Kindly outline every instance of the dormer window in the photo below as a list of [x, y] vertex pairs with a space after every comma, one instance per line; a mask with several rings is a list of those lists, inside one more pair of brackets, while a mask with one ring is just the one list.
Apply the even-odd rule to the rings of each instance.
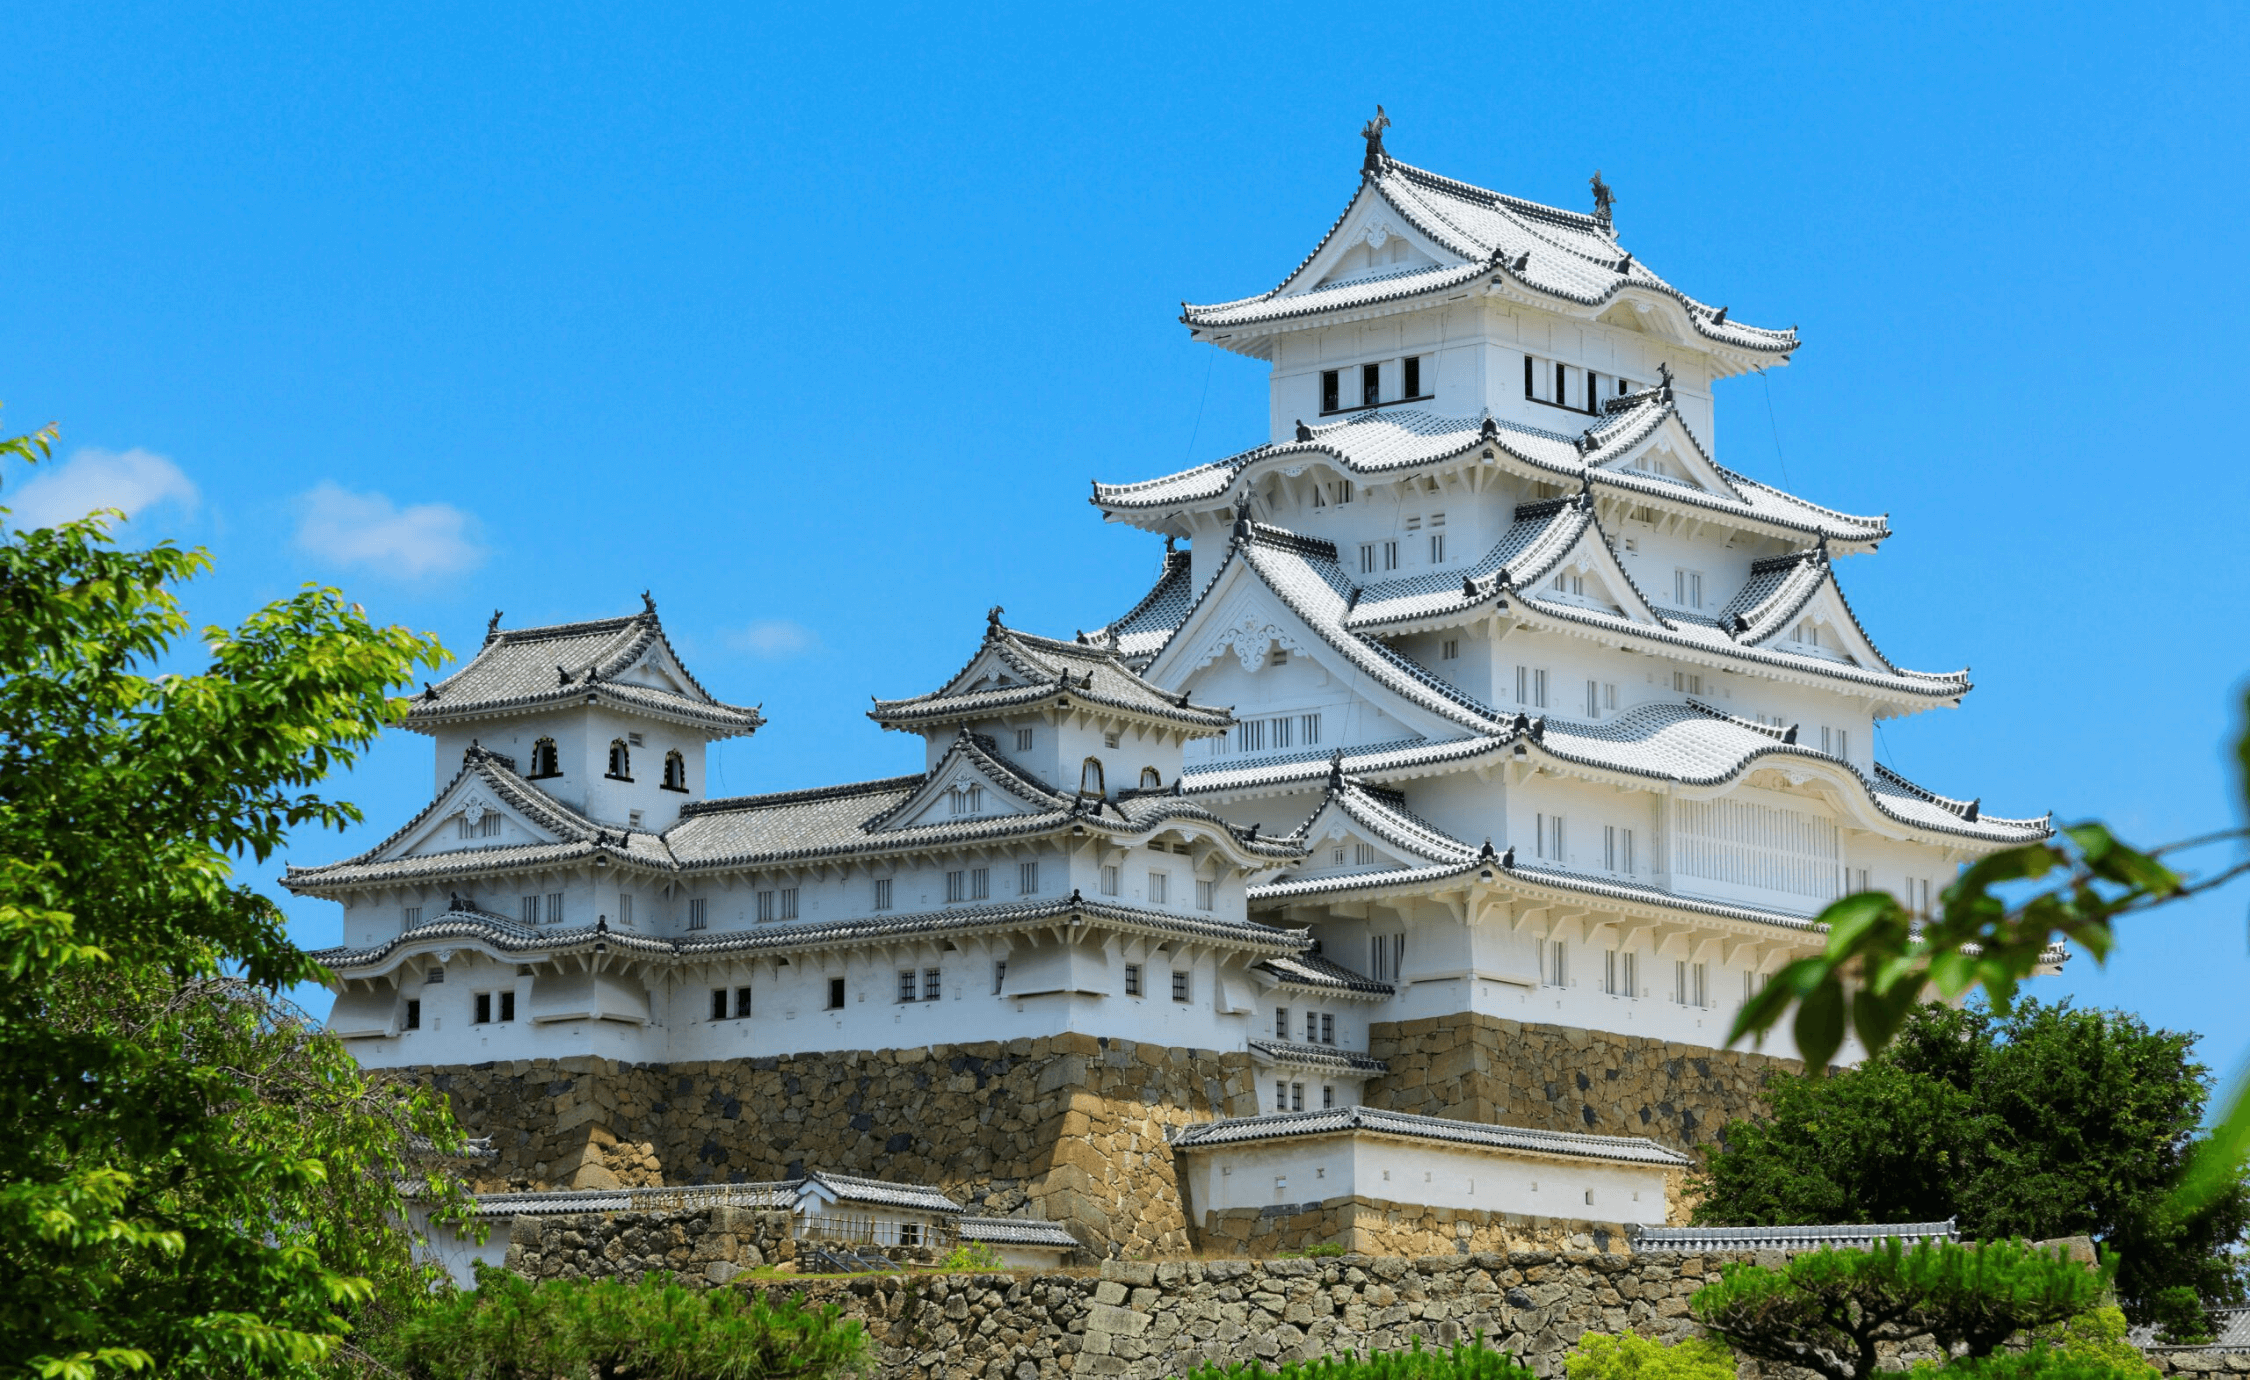
[[539, 779], [560, 776], [558, 749], [553, 739], [549, 737], [541, 737], [535, 742], [530, 755], [531, 770], [527, 779]]
[[676, 750], [668, 751], [665, 758], [662, 785], [662, 789], [684, 792], [688, 790], [684, 755]]
[[629, 748], [624, 739], [613, 739], [609, 749], [607, 777], [610, 779], [631, 782]]

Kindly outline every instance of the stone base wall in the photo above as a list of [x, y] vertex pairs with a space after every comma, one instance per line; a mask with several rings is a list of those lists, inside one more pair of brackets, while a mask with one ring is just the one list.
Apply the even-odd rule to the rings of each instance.
[[1415, 1205], [1354, 1196], [1308, 1203], [1204, 1212], [1194, 1242], [1204, 1255], [1264, 1258], [1326, 1244], [1340, 1245], [1353, 1255], [1416, 1257], [1521, 1251], [1626, 1252], [1629, 1248], [1621, 1224], [1559, 1219], [1519, 1214]]
[[1691, 1154], [1713, 1143], [1725, 1121], [1749, 1116], [1761, 1107], [1760, 1091], [1770, 1071], [1800, 1071], [1802, 1063], [1746, 1051], [1722, 1050], [1575, 1028], [1522, 1023], [1481, 1014], [1464, 1013], [1412, 1021], [1376, 1023], [1370, 1027], [1370, 1054], [1389, 1063], [1389, 1073], [1366, 1084], [1366, 1103], [1400, 1111], [1548, 1130], [1646, 1136]]
[[845, 1051], [665, 1065], [622, 1064], [591, 1057], [403, 1070], [445, 1092], [470, 1135], [492, 1135], [498, 1157], [475, 1186], [482, 1191], [755, 1181], [794, 1177], [811, 1168], [939, 1185], [978, 1212], [1004, 1216], [1022, 1209], [1070, 1228], [1083, 1241], [1125, 1254], [1179, 1254], [1188, 1249], [1188, 1225], [1164, 1128], [1257, 1111], [1249, 1056], [1068, 1035], [1048, 1038], [882, 1051]]
[[2192, 1349], [2153, 1348], [2146, 1353], [2146, 1359], [2163, 1375], [2250, 1375], [2250, 1352], [2230, 1351], [2208, 1351]]
[[651, 1271], [668, 1271], [684, 1280], [724, 1284], [742, 1271], [795, 1261], [795, 1249], [789, 1213], [722, 1207], [691, 1211], [564, 1214], [514, 1217], [508, 1227], [507, 1268], [530, 1279], [612, 1277], [631, 1280]]

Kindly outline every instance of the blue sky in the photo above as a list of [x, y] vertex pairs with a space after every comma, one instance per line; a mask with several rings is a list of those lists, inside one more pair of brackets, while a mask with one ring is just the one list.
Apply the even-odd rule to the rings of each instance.
[[[1580, 207], [1595, 168], [1616, 188], [1624, 243], [1684, 289], [1758, 324], [1799, 324], [1807, 343], [1789, 368], [1721, 386], [1721, 459], [1833, 507], [1890, 513], [1898, 536], [1842, 571], [1862, 618], [1904, 665], [1975, 671], [1968, 706], [1889, 725], [1878, 753], [1913, 778], [2008, 813], [2102, 814], [2133, 839], [2176, 838], [2235, 818], [2221, 757], [2246, 656], [2243, 447], [2227, 417], [2239, 400], [2246, 20], [2232, 8], [1809, 6], [1404, 9], [1394, 6], [628, 8], [114, 6], [13, 14], [0, 250], [0, 394], [15, 429], [59, 421], [67, 463], [6, 500], [45, 513], [105, 494], [136, 509], [129, 535], [207, 544], [219, 569], [189, 592], [197, 617], [225, 622], [309, 579], [340, 584], [374, 611], [471, 651], [495, 606], [515, 625], [629, 611], [649, 587], [693, 667], [724, 698], [765, 704], [771, 727], [722, 753], [712, 786], [735, 794], [913, 770], [917, 746], [864, 720], [866, 696], [921, 692], [965, 659], [993, 602], [1017, 625], [1066, 636], [1118, 613], [1149, 581], [1160, 547], [1094, 517], [1086, 482], [1153, 476], [1262, 440], [1262, 367], [1186, 341], [1176, 306], [1265, 290], [1306, 251], [1356, 187], [1360, 123], [1383, 101], [1396, 157], [1526, 197]], [[2047, 987], [2206, 1033], [2221, 1066], [2250, 1044], [2242, 893], [2135, 922], [2106, 972], [2082, 960]], [[398, 734], [343, 789], [375, 822], [357, 837], [299, 839], [302, 862], [370, 843], [428, 797], [430, 744]], [[290, 902], [301, 940], [333, 942], [333, 908]]]

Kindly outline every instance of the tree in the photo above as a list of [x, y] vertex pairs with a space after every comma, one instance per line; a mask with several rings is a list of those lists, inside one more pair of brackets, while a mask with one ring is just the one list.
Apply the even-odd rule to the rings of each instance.
[[2208, 1305], [2240, 1301], [2243, 1265], [2226, 1249], [2250, 1226], [2250, 1191], [2240, 1181], [2193, 1212], [2179, 1212], [2167, 1201], [2194, 1147], [2209, 1086], [2208, 1071], [2192, 1058], [2193, 1036], [2152, 1028], [2135, 1016], [2024, 1000], [2006, 1013], [1928, 1005], [1913, 1012], [1888, 1048], [1858, 1068], [1824, 1076], [1778, 1075], [1768, 1084], [1766, 1116], [1730, 1123], [1698, 1184], [1697, 1220], [1709, 1224], [1931, 1221], [1954, 1217], [1966, 1235], [1982, 1240], [2090, 1235], [2122, 1256], [2118, 1294], [2132, 1316], [2146, 1321], [2162, 1310], [2167, 1290], [2186, 1288]]
[[2057, 1325], [2096, 1306], [2110, 1269], [2095, 1271], [2069, 1260], [2067, 1252], [2004, 1241], [1971, 1246], [1924, 1241], [1908, 1251], [1895, 1237], [1872, 1250], [1821, 1250], [1797, 1256], [1781, 1269], [1734, 1263], [1690, 1299], [1690, 1313], [1712, 1333], [1752, 1357], [1810, 1369], [1832, 1380], [1864, 1380], [1876, 1371], [1880, 1347], [1928, 1335], [1945, 1351], [1986, 1358], [2017, 1333]]
[[[426, 1093], [367, 1080], [338, 1045], [274, 997], [282, 986], [327, 976], [286, 938], [278, 906], [231, 876], [234, 858], [269, 858], [295, 826], [343, 827], [359, 814], [313, 789], [401, 714], [387, 689], [444, 654], [428, 638], [374, 625], [335, 591], [309, 587], [230, 630], [205, 629], [206, 666], [195, 674], [156, 674], [188, 626], [173, 590], [209, 564], [205, 554], [171, 546], [118, 550], [100, 515], [52, 528], [8, 532], [0, 542], [0, 972], [0, 1124], [9, 1145], [0, 1173], [0, 1374], [82, 1378], [111, 1372], [300, 1374], [336, 1355], [351, 1312], [415, 1275], [404, 1236], [393, 1229], [413, 1136], [442, 1150], [461, 1144], [446, 1109]], [[36, 464], [49, 456], [52, 430], [0, 443], [0, 454]]]

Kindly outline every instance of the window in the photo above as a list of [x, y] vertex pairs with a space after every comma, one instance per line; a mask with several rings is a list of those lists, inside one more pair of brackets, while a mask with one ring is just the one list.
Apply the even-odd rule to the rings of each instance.
[[874, 892], [873, 909], [879, 911], [887, 911], [893, 908], [893, 878], [879, 878], [874, 880], [873, 886]]
[[537, 926], [540, 918], [540, 898], [537, 894], [519, 896], [519, 919], [526, 927]]
[[1274, 1110], [1278, 1112], [1287, 1110], [1287, 1100], [1288, 1088], [1286, 1080], [1277, 1080], [1274, 1085]]
[[710, 1019], [714, 1021], [726, 1019], [728, 1014], [728, 993], [726, 988], [716, 988], [710, 990]]
[[1755, 996], [1757, 987], [1756, 974], [1749, 970], [1745, 970], [1742, 975], [1743, 981], [1743, 1003], [1748, 1004]]
[[1516, 698], [1519, 705], [1541, 708], [1547, 707], [1547, 690], [1548, 674], [1545, 669], [1519, 665], [1515, 668]]
[[1169, 873], [1152, 871], [1148, 875], [1147, 899], [1149, 903], [1159, 905], [1168, 904], [1168, 889]]
[[1269, 724], [1271, 744], [1274, 749], [1279, 750], [1290, 748], [1292, 744], [1293, 719], [1285, 716], [1271, 720]]
[[1207, 912], [1215, 909], [1216, 881], [1208, 879], [1198, 879], [1195, 884], [1196, 894], [1196, 909]]
[[1080, 790], [1081, 796], [1106, 797], [1106, 792], [1102, 763], [1098, 758], [1088, 757], [1083, 761]]
[[1845, 873], [1845, 885], [1848, 894], [1864, 893], [1871, 889], [1869, 868], [1846, 868]]
[[501, 818], [496, 812], [484, 809], [473, 823], [464, 813], [459, 822], [458, 836], [462, 839], [499, 836], [501, 829]]
[[1304, 1083], [1292, 1083], [1290, 1089], [1290, 1111], [1304, 1111]]
[[503, 1023], [512, 1022], [515, 1017], [515, 1001], [516, 993], [510, 988], [498, 993], [498, 1020]]
[[490, 1023], [492, 1019], [492, 994], [488, 992], [474, 993], [474, 1023], [481, 1024]]
[[917, 999], [918, 983], [918, 972], [913, 969], [898, 970], [898, 1001], [902, 1003], [911, 1003]]
[[1675, 692], [1696, 695], [1703, 695], [1703, 680], [1700, 674], [1675, 670], [1673, 679]]
[[1369, 363], [1361, 366], [1361, 405], [1366, 406], [1374, 406], [1380, 402], [1380, 365], [1376, 363]]
[[990, 898], [990, 870], [987, 866], [970, 869], [970, 900], [985, 900]]
[[405, 1004], [406, 1011], [403, 1026], [404, 1030], [419, 1030], [421, 1023], [421, 1002], [417, 999], [408, 999]]
[[1266, 720], [1246, 720], [1239, 723], [1237, 727], [1239, 750], [1246, 752], [1264, 751], [1266, 740]]
[[752, 1015], [752, 989], [746, 985], [735, 988], [735, 1000], [734, 1017], [746, 1019]]
[[1267, 663], [1272, 666], [1283, 666], [1288, 664], [1289, 658], [1289, 650], [1277, 645], [1272, 648]]
[[560, 926], [564, 920], [564, 893], [548, 893], [545, 898], [545, 922], [550, 926]]
[[1631, 950], [1608, 950], [1604, 956], [1604, 992], [1614, 996], [1633, 997], [1637, 995], [1637, 955]]
[[1120, 895], [1121, 887], [1121, 869], [1115, 865], [1104, 865], [1100, 871], [1100, 893], [1105, 896], [1115, 897]]
[[967, 899], [967, 872], [963, 870], [951, 870], [946, 873], [946, 903], [961, 903]]
[[1697, 570], [1675, 569], [1674, 603], [1680, 607], [1700, 609], [1703, 605], [1703, 573]]
[[560, 775], [559, 756], [555, 742], [551, 737], [542, 737], [535, 741], [530, 757], [531, 770], [528, 779], [539, 779]]
[[1617, 687], [1615, 683], [1602, 683], [1602, 707], [1605, 712], [1614, 712], [1617, 708]]
[[1406, 936], [1402, 933], [1370, 935], [1371, 975], [1378, 981], [1386, 982], [1395, 981], [1401, 969]]
[[629, 748], [623, 739], [613, 739], [609, 751], [607, 776], [611, 779], [631, 781]]
[[1334, 1018], [1332, 1013], [1323, 1013], [1321, 1017], [1320, 1032], [1320, 1043], [1332, 1046], [1336, 1043], [1335, 1036]]
[[1690, 993], [1689, 963], [1682, 960], [1675, 962], [1675, 980], [1673, 996], [1675, 1003], [1683, 1006], [1691, 1004], [1689, 999]]
[[1846, 729], [1823, 726], [1821, 731], [1822, 751], [1827, 754], [1842, 759], [1849, 759], [1848, 733]]
[[1028, 752], [1033, 750], [1035, 729], [1029, 728], [1018, 728], [1015, 733], [1015, 746], [1017, 752]]
[[1423, 396], [1421, 372], [1422, 357], [1410, 356], [1403, 359], [1403, 382], [1402, 395], [1407, 398], [1417, 398]]
[[1553, 364], [1552, 396], [1550, 400], [1559, 406], [1568, 406], [1569, 369], [1567, 365], [1557, 362]]
[[1347, 479], [1334, 482], [1332, 488], [1335, 503], [1340, 505], [1353, 503], [1355, 492], [1355, 485], [1352, 480]]
[[1174, 1002], [1188, 1003], [1192, 998], [1191, 974], [1188, 970], [1174, 969], [1171, 973], [1171, 995]]
[[683, 792], [688, 790], [685, 759], [683, 754], [675, 750], [667, 752], [665, 759], [662, 783], [662, 789]]
[[1276, 1007], [1275, 1012], [1275, 1039], [1280, 1040], [1286, 1040], [1290, 1038], [1290, 1013], [1287, 1007]]
[[998, 960], [994, 962], [993, 985], [993, 994], [998, 995], [1003, 991], [1007, 969], [1006, 960]]
[[1376, 569], [1376, 548], [1373, 543], [1361, 544], [1359, 548], [1360, 558], [1360, 574], [1373, 574]]
[[899, 1245], [906, 1247], [916, 1247], [922, 1244], [921, 1223], [901, 1223], [899, 1229]]
[[1632, 875], [1635, 869], [1633, 829], [1605, 825], [1604, 836], [1604, 868], [1614, 873]]
[[1039, 864], [1035, 859], [1018, 863], [1019, 879], [1019, 895], [1035, 895], [1039, 890]]
[[799, 889], [795, 887], [781, 889], [779, 894], [780, 906], [780, 919], [784, 921], [799, 919]]
[[422, 915], [422, 907], [402, 907], [402, 922], [404, 927], [411, 928], [420, 924]]
[[639, 732], [628, 732], [627, 739], [629, 746], [634, 747], [639, 747], [644, 745], [643, 735]]
[[1692, 1004], [1700, 1009], [1710, 1004], [1708, 986], [1708, 964], [1699, 962], [1691, 965], [1691, 986]]
[[633, 898], [630, 893], [619, 892], [618, 901], [618, 918], [620, 925], [633, 925]]
[[1445, 534], [1441, 532], [1432, 532], [1429, 537], [1429, 560], [1432, 565], [1441, 564], [1445, 561]]
[[1398, 543], [1394, 540], [1381, 543], [1383, 551], [1383, 570], [1388, 571], [1396, 570], [1398, 566]]
[[1331, 1109], [1335, 1106], [1334, 1091], [1333, 1085], [1322, 1085], [1322, 1106], [1324, 1110]]
[[1124, 988], [1127, 996], [1143, 996], [1142, 977], [1142, 969], [1140, 964], [1127, 964], [1124, 968]]
[[1318, 1043], [1319, 1023], [1319, 1017], [1318, 1013], [1307, 1011], [1306, 1016], [1305, 1042], [1309, 1044]]
[[1329, 370], [1321, 373], [1321, 394], [1320, 407], [1323, 412], [1332, 413], [1340, 410], [1340, 386], [1339, 371]]
[[1920, 916], [1932, 915], [1932, 884], [1929, 878], [1907, 877], [1905, 893], [1899, 898], [1910, 912]]
[[776, 916], [775, 892], [771, 890], [761, 890], [756, 893], [756, 919], [762, 923], [771, 923]]
[[1358, 866], [1366, 866], [1375, 865], [1378, 861], [1377, 851], [1372, 844], [1362, 842], [1353, 844], [1353, 863]]
[[1318, 712], [1298, 715], [1299, 735], [1304, 746], [1317, 746], [1321, 741], [1321, 715]]
[[628, 827], [641, 827], [643, 823], [644, 812], [639, 809], [628, 810]]
[[1105, 748], [1116, 750], [1121, 744], [1121, 733], [1113, 731], [1104, 733]]
[[1565, 820], [1563, 816], [1540, 813], [1535, 816], [1535, 856], [1540, 859], [1559, 863], [1565, 861]]
[[1585, 684], [1585, 715], [1590, 719], [1599, 719], [1601, 712], [1600, 683], [1589, 679]]
[[1445, 639], [1441, 645], [1441, 660], [1456, 660], [1459, 656], [1459, 644], [1458, 639]]
[[1568, 985], [1567, 944], [1561, 941], [1541, 941], [1540, 965], [1543, 984], [1560, 988]]
[[826, 1008], [830, 1010], [840, 1010], [845, 1004], [846, 982], [842, 977], [829, 978]]
[[1140, 774], [1139, 787], [1143, 792], [1153, 792], [1161, 790], [1162, 785], [1160, 771], [1155, 766], [1144, 766]]

